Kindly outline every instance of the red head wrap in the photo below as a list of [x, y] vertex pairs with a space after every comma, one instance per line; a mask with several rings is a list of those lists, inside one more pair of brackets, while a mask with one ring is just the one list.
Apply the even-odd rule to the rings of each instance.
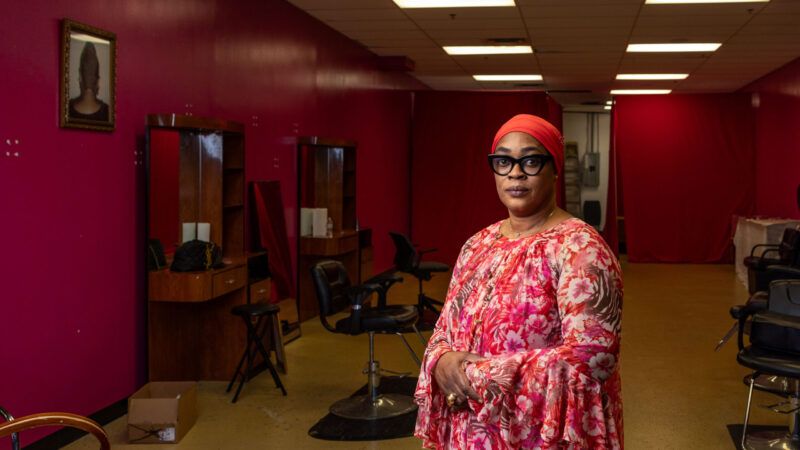
[[491, 152], [495, 153], [498, 141], [508, 133], [516, 131], [525, 133], [537, 139], [545, 148], [553, 158], [557, 174], [562, 174], [564, 155], [563, 139], [560, 132], [551, 124], [540, 117], [528, 114], [520, 114], [513, 117], [504, 124], [496, 133], [492, 146]]

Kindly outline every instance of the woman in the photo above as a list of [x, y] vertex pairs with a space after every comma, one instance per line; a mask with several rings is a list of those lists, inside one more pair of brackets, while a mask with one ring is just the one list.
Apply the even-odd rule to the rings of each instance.
[[424, 447], [448, 449], [622, 449], [622, 410], [618, 364], [622, 293], [621, 271], [617, 260], [596, 230], [555, 206], [556, 179], [563, 169], [563, 143], [559, 131], [540, 117], [518, 114], [501, 127], [494, 139], [490, 161], [499, 197], [508, 210], [509, 217], [478, 232], [464, 244], [454, 270], [445, 305], [427, 348], [415, 396], [419, 409], [415, 434], [423, 440]]
[[109, 121], [109, 108], [107, 104], [98, 98], [99, 91], [100, 69], [96, 48], [92, 42], [87, 42], [82, 49], [78, 71], [80, 94], [78, 97], [71, 99], [68, 104], [69, 110], [69, 117], [73, 119], [80, 119], [100, 121]]

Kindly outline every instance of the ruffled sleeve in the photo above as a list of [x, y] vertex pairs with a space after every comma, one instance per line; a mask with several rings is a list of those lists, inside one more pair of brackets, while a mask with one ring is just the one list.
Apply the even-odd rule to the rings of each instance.
[[429, 448], [436, 448], [438, 443], [445, 442], [446, 437], [438, 435], [447, 427], [439, 427], [439, 422], [446, 420], [449, 413], [444, 397], [440, 392], [434, 378], [434, 369], [442, 355], [452, 350], [452, 335], [450, 322], [454, 313], [452, 306], [452, 294], [457, 288], [464, 263], [468, 256], [471, 240], [468, 240], [462, 248], [454, 268], [446, 300], [426, 349], [421, 365], [419, 378], [414, 397], [418, 407], [415, 435], [423, 441], [423, 446]]
[[466, 364], [466, 374], [483, 402], [469, 401], [469, 406], [477, 420], [496, 432], [513, 448], [585, 448], [598, 449], [621, 448], [621, 411], [618, 398], [619, 390], [618, 365], [622, 292], [620, 267], [603, 240], [592, 230], [580, 228], [566, 235], [555, 259], [557, 305], [560, 317], [562, 343], [556, 346], [491, 357], [484, 361]]

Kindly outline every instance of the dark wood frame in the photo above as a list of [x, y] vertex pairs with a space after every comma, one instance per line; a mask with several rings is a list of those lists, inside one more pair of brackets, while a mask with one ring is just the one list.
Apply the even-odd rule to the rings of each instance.
[[[60, 126], [64, 128], [75, 128], [102, 131], [114, 131], [116, 118], [115, 112], [116, 108], [116, 97], [115, 93], [116, 83], [116, 34], [88, 25], [67, 19], [63, 19], [62, 24], [61, 49], [60, 102], [59, 114], [60, 118]], [[70, 77], [70, 53], [71, 49], [70, 36], [72, 32], [79, 32], [109, 42], [109, 65], [108, 70], [101, 69], [101, 79], [109, 85], [109, 110], [108, 121], [103, 121], [75, 118], [69, 117], [69, 108], [70, 94], [69, 89]]]

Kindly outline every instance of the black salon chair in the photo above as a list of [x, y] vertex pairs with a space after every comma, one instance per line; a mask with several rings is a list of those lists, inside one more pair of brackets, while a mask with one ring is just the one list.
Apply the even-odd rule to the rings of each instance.
[[[415, 306], [386, 305], [381, 308], [369, 306], [368, 301], [371, 295], [384, 293], [392, 285], [368, 284], [352, 286], [342, 263], [337, 261], [322, 261], [311, 267], [311, 275], [318, 299], [321, 324], [330, 332], [354, 335], [369, 333], [369, 362], [367, 367], [368, 381], [368, 393], [339, 400], [330, 407], [330, 412], [334, 415], [350, 419], [371, 420], [393, 417], [414, 411], [417, 407], [411, 396], [398, 394], [382, 394], [378, 392], [381, 373], [379, 362], [374, 359], [374, 333], [391, 333], [399, 336], [418, 365], [419, 359], [402, 334], [410, 330], [416, 331], [415, 324], [419, 316]], [[327, 321], [327, 317], [349, 306], [351, 314], [332, 325]]]
[[[748, 288], [750, 293], [767, 290], [769, 285], [769, 278], [765, 276], [765, 271], [770, 267], [775, 265], [794, 267], [800, 265], [800, 232], [795, 228], [785, 228], [780, 244], [760, 244], [753, 247], [749, 256], [744, 259], [744, 264], [748, 270]], [[761, 256], [756, 256], [756, 252], [762, 250]]]
[[601, 203], [596, 200], [585, 200], [583, 203], [582, 217], [585, 222], [593, 227], [599, 231], [602, 221], [602, 212]]
[[[739, 321], [737, 362], [755, 371], [744, 379], [749, 389], [741, 443], [741, 449], [800, 449], [800, 280], [776, 280], [771, 283], [767, 301], [750, 301], [745, 305], [731, 309], [731, 315]], [[787, 400], [769, 406], [773, 411], [789, 415], [790, 419], [788, 431], [747, 433], [753, 389], [762, 389], [785, 397]], [[744, 346], [744, 334], [749, 327], [750, 345]]]
[[[431, 261], [421, 261], [424, 254], [436, 251], [435, 248], [419, 250], [415, 247], [408, 237], [399, 233], [389, 232], [396, 249], [394, 263], [397, 270], [410, 274], [417, 278], [419, 287], [417, 307], [420, 315], [421, 324], [427, 329], [432, 327], [438, 318], [439, 310], [443, 303], [425, 295], [423, 288], [423, 281], [429, 281], [434, 273], [448, 272], [450, 267], [443, 263]], [[426, 310], [430, 313], [425, 315]]]

